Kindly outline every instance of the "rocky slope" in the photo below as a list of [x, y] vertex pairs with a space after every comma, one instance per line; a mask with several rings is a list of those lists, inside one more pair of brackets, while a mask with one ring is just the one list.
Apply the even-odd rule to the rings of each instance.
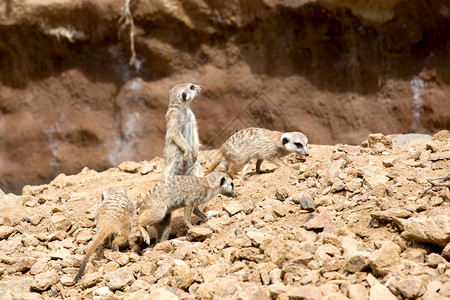
[[[450, 174], [450, 131], [441, 131], [432, 136], [401, 135], [395, 136], [371, 135], [362, 145], [310, 146], [310, 156], [303, 160], [293, 154], [284, 160], [290, 166], [272, 170], [272, 164], [263, 164], [264, 174], [256, 175], [252, 173], [253, 164], [244, 179], [236, 182], [237, 199], [217, 196], [203, 207], [209, 220], [201, 225], [196, 218], [197, 225], [187, 231], [182, 220], [182, 210], [174, 216], [170, 240], [159, 244], [114, 252], [109, 249], [100, 250], [91, 259], [83, 276], [77, 284], [72, 281], [94, 233], [94, 216], [103, 188], [121, 185], [137, 203], [160, 177], [162, 159], [138, 162], [127, 161], [102, 173], [85, 168], [77, 175], [59, 175], [48, 184], [24, 187], [22, 196], [0, 194], [1, 202], [10, 204], [0, 210], [0, 299], [38, 299], [54, 297], [60, 299], [359, 299], [448, 299], [450, 295], [450, 180], [438, 179]], [[203, 166], [208, 166], [215, 151], [203, 151], [200, 156]], [[135, 229], [130, 239], [139, 243]]]
[[115, 167], [124, 160], [149, 160], [162, 152], [168, 89], [175, 84], [184, 81], [196, 82], [204, 87], [202, 94], [193, 105], [200, 127], [200, 136], [206, 150], [218, 147], [234, 130], [252, 126], [283, 130], [302, 130], [317, 144], [359, 143], [371, 132], [393, 133], [432, 132], [450, 127], [449, 50], [450, 6], [446, 0], [424, 1], [419, 0], [315, 1], [259, 0], [245, 1], [186, 0], [180, 1], [132, 0], [130, 8], [134, 23], [135, 61], [130, 65], [131, 26], [124, 17], [123, 0], [7, 0], [0, 3], [0, 189], [19, 192], [24, 184], [37, 184], [47, 182], [61, 172], [68, 174], [78, 173], [84, 166], [98, 170]]

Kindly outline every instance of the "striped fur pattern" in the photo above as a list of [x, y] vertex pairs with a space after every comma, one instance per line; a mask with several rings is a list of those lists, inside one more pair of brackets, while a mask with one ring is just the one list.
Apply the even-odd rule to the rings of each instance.
[[198, 206], [205, 203], [218, 194], [220, 194], [231, 197], [236, 197], [232, 180], [227, 174], [220, 172], [214, 172], [205, 177], [183, 176], [170, 176], [162, 179], [146, 194], [137, 221], [138, 227], [145, 242], [150, 245], [150, 238], [145, 227], [154, 225], [158, 233], [157, 243], [165, 240], [169, 237], [171, 215], [173, 211], [180, 208], [184, 208], [184, 222], [189, 229], [192, 226], [191, 219], [192, 212], [203, 221], [206, 221], [207, 217]]
[[102, 192], [102, 202], [96, 211], [95, 222], [96, 220], [97, 233], [86, 254], [74, 279], [76, 281], [81, 277], [83, 273], [90, 256], [94, 253], [98, 246], [110, 237], [112, 241], [112, 249], [116, 251], [122, 246], [126, 244], [130, 233], [133, 221], [135, 209], [135, 206], [132, 200], [128, 198], [126, 191], [122, 188], [115, 187], [113, 188], [108, 188]]
[[201, 86], [190, 83], [184, 83], [174, 86], [169, 93], [169, 106], [166, 115], [166, 130], [164, 154], [164, 168], [162, 172], [162, 178], [175, 175], [191, 175], [198, 176], [200, 166], [197, 160], [200, 144], [198, 134], [198, 130], [195, 116], [189, 106], [190, 102], [201, 92]]
[[215, 159], [206, 173], [207, 174], [213, 171], [220, 163], [224, 162], [226, 171], [230, 176], [234, 176], [252, 159], [256, 159], [256, 173], [261, 173], [260, 166], [265, 159], [279, 166], [285, 165], [281, 160], [281, 158], [293, 152], [301, 155], [308, 156], [308, 139], [302, 132], [290, 132], [284, 133], [261, 128], [248, 128], [239, 131], [232, 135], [223, 145], [220, 149]]

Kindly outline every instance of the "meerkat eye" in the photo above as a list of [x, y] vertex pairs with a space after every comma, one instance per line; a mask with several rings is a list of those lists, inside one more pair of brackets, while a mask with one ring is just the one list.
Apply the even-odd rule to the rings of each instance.
[[294, 143], [294, 145], [298, 148], [302, 148], [303, 147], [302, 144], [297, 142], [298, 143]]
[[195, 88], [194, 84], [193, 86], [192, 84], [190, 87], [191, 90], [194, 90]]
[[220, 182], [220, 186], [223, 186], [225, 182], [225, 177], [222, 177]]
[[288, 143], [290, 141], [286, 138], [283, 138], [282, 143], [284, 145]]
[[186, 100], [186, 93], [183, 92], [182, 95], [182, 99], [185, 100]]
[[231, 182], [231, 186], [234, 190], [234, 184], [235, 183]]

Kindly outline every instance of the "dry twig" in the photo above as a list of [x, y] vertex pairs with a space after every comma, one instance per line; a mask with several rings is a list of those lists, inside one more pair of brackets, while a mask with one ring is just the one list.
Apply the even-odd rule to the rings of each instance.
[[125, 2], [123, 8], [122, 7], [123, 13], [121, 17], [120, 17], [118, 22], [121, 23], [124, 21], [124, 26], [129, 26], [130, 42], [131, 57], [129, 63], [129, 65], [133, 65], [136, 55], [135, 51], [134, 36], [134, 23], [133, 16], [132, 16], [130, 8], [130, 4], [132, 0], [125, 0]]

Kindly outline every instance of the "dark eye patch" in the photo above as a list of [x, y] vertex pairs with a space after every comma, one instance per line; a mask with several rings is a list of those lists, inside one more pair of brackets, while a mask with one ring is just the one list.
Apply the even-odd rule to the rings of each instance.
[[192, 84], [190, 87], [191, 90], [194, 90], [195, 88], [194, 84], [193, 86]]
[[286, 138], [283, 138], [282, 143], [284, 145], [288, 143], [290, 141]]
[[183, 92], [182, 95], [182, 99], [185, 100], [186, 100], [186, 93]]
[[297, 142], [293, 144], [298, 148], [302, 148], [304, 146], [300, 143]]
[[225, 178], [223, 177], [222, 177], [220, 182], [220, 186], [223, 186], [225, 182]]
[[231, 186], [233, 189], [234, 187], [234, 183], [232, 181]]

